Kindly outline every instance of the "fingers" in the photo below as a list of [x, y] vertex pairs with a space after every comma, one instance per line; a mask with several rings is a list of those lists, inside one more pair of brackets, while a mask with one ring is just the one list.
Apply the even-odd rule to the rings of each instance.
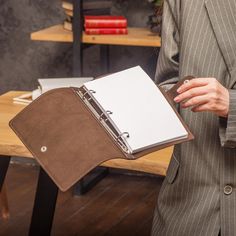
[[181, 106], [183, 108], [193, 107], [198, 106], [202, 104], [204, 104], [209, 102], [209, 99], [207, 95], [202, 95], [204, 96], [197, 96], [190, 99], [185, 102], [182, 103]]
[[207, 94], [207, 88], [205, 87], [195, 87], [197, 88], [192, 88], [180, 94], [176, 97], [175, 96], [174, 101], [178, 103], [186, 100], [195, 97]]
[[189, 81], [181, 86], [177, 91], [180, 94], [174, 98], [174, 102], [181, 103], [181, 108], [187, 108], [191, 107], [193, 112], [200, 112], [207, 111], [212, 112], [220, 116], [227, 117], [229, 108], [229, 91], [224, 87], [214, 78], [197, 78]]
[[184, 83], [182, 86], [181, 85], [177, 91], [178, 93], [182, 93], [188, 90], [196, 87], [200, 87], [205, 86], [209, 84], [209, 79], [211, 78], [196, 78], [191, 80], [187, 83]]
[[216, 91], [219, 85], [218, 81], [214, 78], [198, 78], [190, 80], [188, 83], [185, 83], [176, 91], [180, 94], [173, 100], [178, 103], [188, 99], [190, 99], [194, 97], [203, 95], [211, 93], [216, 93]]

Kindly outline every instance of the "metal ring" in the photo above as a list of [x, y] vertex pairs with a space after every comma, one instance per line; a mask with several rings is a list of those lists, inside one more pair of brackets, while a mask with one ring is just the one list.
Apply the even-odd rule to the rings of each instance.
[[[112, 112], [108, 110], [108, 111], [105, 112], [109, 115], [113, 114], [113, 112]], [[103, 120], [105, 121], [103, 122], [106, 122], [110, 119], [107, 118]]]
[[121, 133], [118, 137], [117, 135], [117, 139], [121, 138], [122, 136], [126, 135], [126, 138], [129, 138], [130, 136], [128, 132], [125, 132]]
[[[114, 113], [109, 110], [105, 111], [107, 112], [102, 112], [99, 117], [99, 120], [103, 120], [102, 119], [106, 122], [108, 119], [106, 115], [106, 114], [110, 115]], [[104, 115], [106, 119], [103, 119], [103, 117]]]
[[82, 99], [85, 99], [85, 97], [88, 93], [89, 95], [89, 92], [94, 94], [95, 93], [97, 92], [93, 90], [89, 90], [87, 91], [83, 94]]
[[105, 115], [105, 112], [102, 112], [99, 117], [99, 120], [102, 120], [104, 115]]
[[109, 110], [108, 110], [105, 112], [109, 115], [113, 114], [113, 112]]

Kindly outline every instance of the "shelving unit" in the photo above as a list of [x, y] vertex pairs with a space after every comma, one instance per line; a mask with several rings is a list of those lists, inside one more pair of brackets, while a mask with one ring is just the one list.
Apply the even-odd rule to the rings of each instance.
[[109, 45], [118, 45], [135, 46], [156, 47], [160, 47], [161, 43], [160, 37], [151, 33], [148, 28], [129, 28], [128, 35], [98, 35], [94, 36], [83, 34], [83, 1], [87, 0], [73, 0], [73, 20], [72, 24], [73, 32], [70, 32], [63, 29], [62, 25], [58, 25], [52, 26], [48, 28], [40, 30], [31, 34], [31, 39], [34, 40], [44, 41], [59, 42], [69, 42], [73, 43], [73, 76], [78, 77], [83, 75], [83, 48], [84, 44], [100, 44], [100, 49], [101, 67], [104, 73], [109, 70]]
[[[160, 47], [161, 43], [160, 37], [152, 33], [146, 28], [128, 28], [128, 35], [87, 35], [83, 32], [82, 39], [82, 43], [89, 44], [97, 44], [112, 45], [135, 46], [158, 47]], [[63, 25], [57, 25], [35, 32], [31, 33], [31, 40], [41, 41], [62, 42], [73, 42], [73, 35], [70, 31], [63, 29]]]
[[[78, 77], [83, 76], [83, 50], [84, 44], [97, 44], [101, 47], [100, 53], [101, 69], [102, 67], [105, 74], [109, 67], [109, 45], [137, 46], [148, 47], [161, 47], [161, 38], [158, 36], [150, 32], [149, 28], [128, 28], [128, 35], [86, 35], [83, 31], [83, 15], [82, 10], [83, 0], [74, 0], [73, 15], [73, 32], [63, 29], [63, 25], [56, 25], [31, 33], [31, 39], [37, 41], [64, 42], [73, 43], [73, 76]], [[142, 171], [155, 174], [165, 175], [169, 162], [172, 151], [172, 147], [161, 151], [155, 154], [151, 154], [150, 156], [131, 161], [123, 160], [119, 159], [111, 160], [103, 164], [103, 166]], [[78, 192], [83, 192], [83, 184], [87, 185], [82, 182], [76, 186]], [[99, 177], [93, 181], [95, 182], [100, 179]], [[164, 158], [161, 158], [162, 154]]]

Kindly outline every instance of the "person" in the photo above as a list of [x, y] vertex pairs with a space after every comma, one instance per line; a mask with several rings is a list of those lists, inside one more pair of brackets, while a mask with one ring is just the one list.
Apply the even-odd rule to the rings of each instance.
[[236, 0], [165, 0], [163, 12], [162, 43], [157, 65], [156, 81], [167, 90], [180, 79], [190, 75], [196, 77], [184, 84], [178, 90], [179, 95], [174, 99], [178, 106], [178, 110], [195, 137], [192, 141], [175, 146], [166, 176], [159, 194], [157, 203], [154, 213], [152, 236], [212, 236], [216, 235], [229, 236], [236, 235], [236, 109]]

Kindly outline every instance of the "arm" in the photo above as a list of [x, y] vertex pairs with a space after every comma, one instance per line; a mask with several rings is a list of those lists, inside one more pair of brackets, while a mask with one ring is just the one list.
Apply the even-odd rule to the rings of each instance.
[[163, 87], [167, 90], [173, 86], [173, 84], [177, 83], [179, 78], [178, 79], [179, 71], [179, 33], [178, 26], [179, 16], [178, 1], [173, 1], [166, 0], [164, 3], [162, 26], [162, 44], [158, 59], [157, 67], [156, 71], [155, 82]]

